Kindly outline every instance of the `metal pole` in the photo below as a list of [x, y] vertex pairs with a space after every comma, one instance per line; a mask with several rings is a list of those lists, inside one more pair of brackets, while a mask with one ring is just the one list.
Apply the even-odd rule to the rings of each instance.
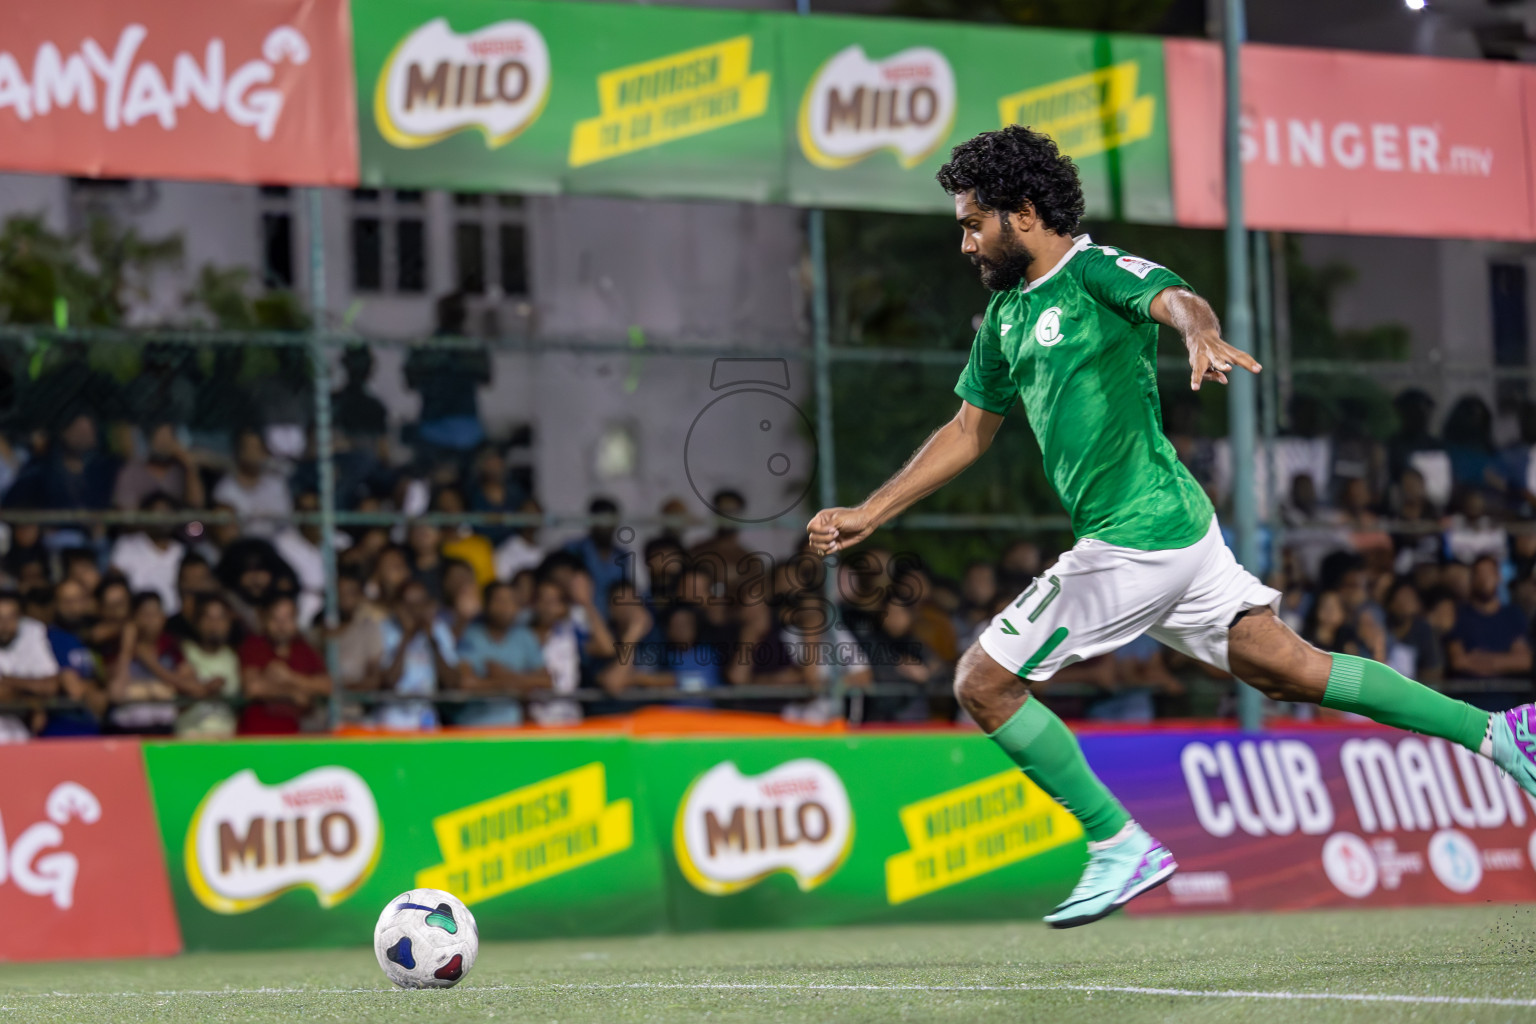
[[1267, 529], [1270, 549], [1268, 563], [1272, 571], [1279, 566], [1280, 536], [1278, 485], [1275, 461], [1275, 447], [1278, 425], [1273, 392], [1274, 335], [1274, 309], [1268, 232], [1252, 232], [1257, 359], [1266, 371], [1258, 380], [1259, 391], [1260, 429], [1264, 447], [1265, 501], [1261, 520]]
[[326, 292], [322, 190], [317, 187], [308, 190], [307, 203], [309, 240], [310, 303], [313, 335], [310, 342], [315, 408], [314, 442], [318, 468], [321, 527], [321, 552], [324, 586], [324, 655], [333, 686], [329, 706], [329, 725], [333, 730], [339, 722], [341, 703], [339, 654], [332, 634], [339, 624], [335, 535], [336, 496], [331, 411], [330, 373], [326, 347], [319, 340], [324, 334], [327, 303]]
[[[827, 273], [824, 210], [810, 209], [807, 218], [807, 231], [811, 273], [814, 382], [816, 405], [816, 434], [819, 504], [823, 508], [836, 506], [835, 440], [831, 376], [830, 315]], [[836, 566], [827, 563], [824, 590], [829, 614], [836, 623], [839, 597]], [[830, 695], [836, 708], [842, 708], [844, 694], [842, 669], [835, 657], [828, 667], [832, 682]], [[797, 15], [810, 15], [811, 0], [796, 0]]]
[[[1241, 110], [1240, 49], [1245, 33], [1243, 0], [1226, 0], [1223, 30], [1225, 89], [1226, 240], [1228, 307], [1225, 327], [1227, 340], [1236, 347], [1251, 352], [1253, 338], [1247, 240], [1244, 222], [1242, 169], [1239, 130]], [[1229, 441], [1232, 451], [1233, 475], [1233, 514], [1239, 561], [1252, 571], [1258, 567], [1257, 518], [1253, 457], [1256, 429], [1254, 377], [1237, 369], [1229, 375]], [[1244, 729], [1255, 730], [1262, 726], [1262, 695], [1246, 685], [1238, 689], [1239, 720]]]
[[1269, 232], [1270, 240], [1272, 285], [1274, 298], [1274, 321], [1275, 366], [1269, 375], [1278, 425], [1288, 424], [1293, 377], [1286, 234], [1279, 232]]

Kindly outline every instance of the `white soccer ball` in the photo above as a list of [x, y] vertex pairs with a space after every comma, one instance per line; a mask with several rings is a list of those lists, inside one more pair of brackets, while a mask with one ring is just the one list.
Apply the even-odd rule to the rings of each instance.
[[394, 984], [405, 989], [453, 987], [473, 968], [478, 951], [478, 929], [473, 915], [458, 898], [447, 892], [435, 889], [415, 889], [403, 893], [390, 901], [379, 916], [374, 935], [375, 952], [380, 967]]

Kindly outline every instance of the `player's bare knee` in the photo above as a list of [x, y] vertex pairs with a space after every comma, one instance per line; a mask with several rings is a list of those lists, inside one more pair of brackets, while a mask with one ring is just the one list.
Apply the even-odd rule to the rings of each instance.
[[1022, 681], [992, 660], [978, 644], [967, 650], [957, 665], [954, 682], [954, 690], [957, 700], [966, 711], [979, 721], [991, 719], [999, 705], [1016, 704], [1019, 697], [1028, 694]]

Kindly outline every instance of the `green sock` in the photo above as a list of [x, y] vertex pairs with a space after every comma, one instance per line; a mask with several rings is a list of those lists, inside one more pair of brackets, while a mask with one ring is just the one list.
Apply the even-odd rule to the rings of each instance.
[[1099, 841], [1114, 837], [1130, 819], [1128, 812], [1092, 772], [1074, 736], [1057, 716], [1036, 699], [1030, 698], [1010, 719], [990, 735], [1034, 783], [1080, 820], [1090, 841]]
[[1386, 725], [1452, 741], [1478, 754], [1488, 730], [1490, 714], [1430, 689], [1377, 662], [1343, 654], [1332, 654], [1332, 665], [1322, 703], [1324, 707], [1360, 714]]

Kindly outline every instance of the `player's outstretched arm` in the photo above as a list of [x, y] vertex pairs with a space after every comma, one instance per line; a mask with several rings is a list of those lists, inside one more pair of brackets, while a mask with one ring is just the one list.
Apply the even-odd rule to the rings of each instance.
[[1208, 303], [1202, 298], [1186, 288], [1172, 287], [1163, 290], [1152, 301], [1149, 311], [1155, 320], [1180, 332], [1187, 346], [1192, 372], [1190, 389], [1198, 391], [1204, 379], [1227, 383], [1226, 374], [1234, 364], [1256, 373], [1262, 368], [1249, 354], [1228, 344], [1221, 338], [1219, 321]]
[[818, 512], [807, 525], [812, 551], [824, 555], [847, 549], [865, 538], [882, 524], [955, 478], [989, 447], [1003, 419], [1002, 415], [987, 411], [963, 401], [961, 407], [954, 418], [934, 432], [897, 473], [855, 508], [829, 508]]

